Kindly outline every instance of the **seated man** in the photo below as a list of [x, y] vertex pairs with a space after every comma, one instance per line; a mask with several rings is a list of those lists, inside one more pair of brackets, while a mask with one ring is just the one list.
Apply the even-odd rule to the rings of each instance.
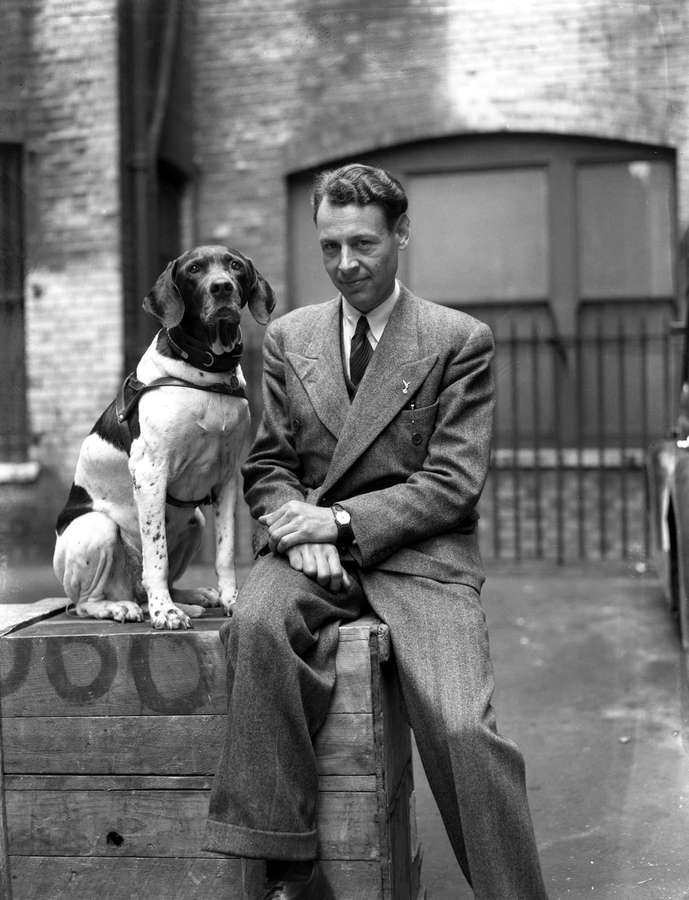
[[246, 499], [258, 524], [257, 559], [222, 635], [228, 652], [228, 731], [211, 798], [206, 849], [268, 860], [266, 900], [327, 900], [334, 896], [317, 862], [316, 806], [318, 783], [312, 739], [327, 715], [333, 685], [339, 623], [359, 616], [368, 606], [388, 625], [402, 691], [423, 764], [460, 866], [479, 900], [538, 900], [545, 897], [526, 794], [523, 760], [516, 746], [498, 734], [491, 702], [493, 680], [484, 615], [479, 598], [484, 576], [476, 535], [476, 507], [486, 478], [493, 411], [492, 336], [489, 328], [469, 315], [422, 300], [397, 281], [398, 255], [411, 238], [406, 195], [400, 183], [383, 170], [354, 164], [320, 174], [315, 185], [312, 208], [325, 268], [339, 293], [335, 299], [291, 311], [270, 325], [264, 343], [264, 413], [243, 472]]

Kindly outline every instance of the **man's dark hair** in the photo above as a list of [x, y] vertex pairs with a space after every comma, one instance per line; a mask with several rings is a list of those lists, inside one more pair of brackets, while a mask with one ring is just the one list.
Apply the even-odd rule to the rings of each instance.
[[383, 211], [388, 229], [392, 230], [400, 216], [406, 212], [408, 204], [406, 193], [399, 181], [383, 169], [357, 163], [353, 163], [335, 169], [322, 171], [315, 177], [312, 195], [313, 217], [315, 223], [318, 210], [322, 201], [327, 198], [331, 204], [344, 206], [352, 203], [363, 206], [370, 204], [378, 204]]

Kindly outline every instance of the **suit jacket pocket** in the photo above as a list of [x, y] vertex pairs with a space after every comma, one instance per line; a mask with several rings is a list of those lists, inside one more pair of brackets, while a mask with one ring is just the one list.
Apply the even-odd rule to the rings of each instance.
[[439, 405], [439, 400], [430, 405], [422, 407], [406, 408], [401, 411], [394, 423], [394, 434], [396, 447], [403, 455], [412, 469], [419, 468], [425, 458], [429, 441], [434, 429]]

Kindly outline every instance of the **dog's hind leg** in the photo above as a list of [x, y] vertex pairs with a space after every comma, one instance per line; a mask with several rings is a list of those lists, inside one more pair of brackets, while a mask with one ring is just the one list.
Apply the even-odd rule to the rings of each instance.
[[54, 553], [53, 566], [56, 576], [63, 586], [66, 596], [75, 604], [77, 615], [84, 617], [109, 618], [119, 621], [143, 621], [143, 613], [140, 606], [134, 600], [131, 575], [127, 570], [126, 560], [117, 525], [106, 514], [99, 512], [90, 512], [75, 518], [57, 539]]

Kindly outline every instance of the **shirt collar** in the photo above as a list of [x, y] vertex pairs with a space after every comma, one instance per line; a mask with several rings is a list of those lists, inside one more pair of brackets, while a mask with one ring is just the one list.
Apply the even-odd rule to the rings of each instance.
[[[366, 315], [371, 333], [377, 343], [380, 339], [400, 294], [400, 286], [396, 278], [392, 294]], [[362, 313], [354, 307], [341, 295], [343, 315], [353, 330]]]

